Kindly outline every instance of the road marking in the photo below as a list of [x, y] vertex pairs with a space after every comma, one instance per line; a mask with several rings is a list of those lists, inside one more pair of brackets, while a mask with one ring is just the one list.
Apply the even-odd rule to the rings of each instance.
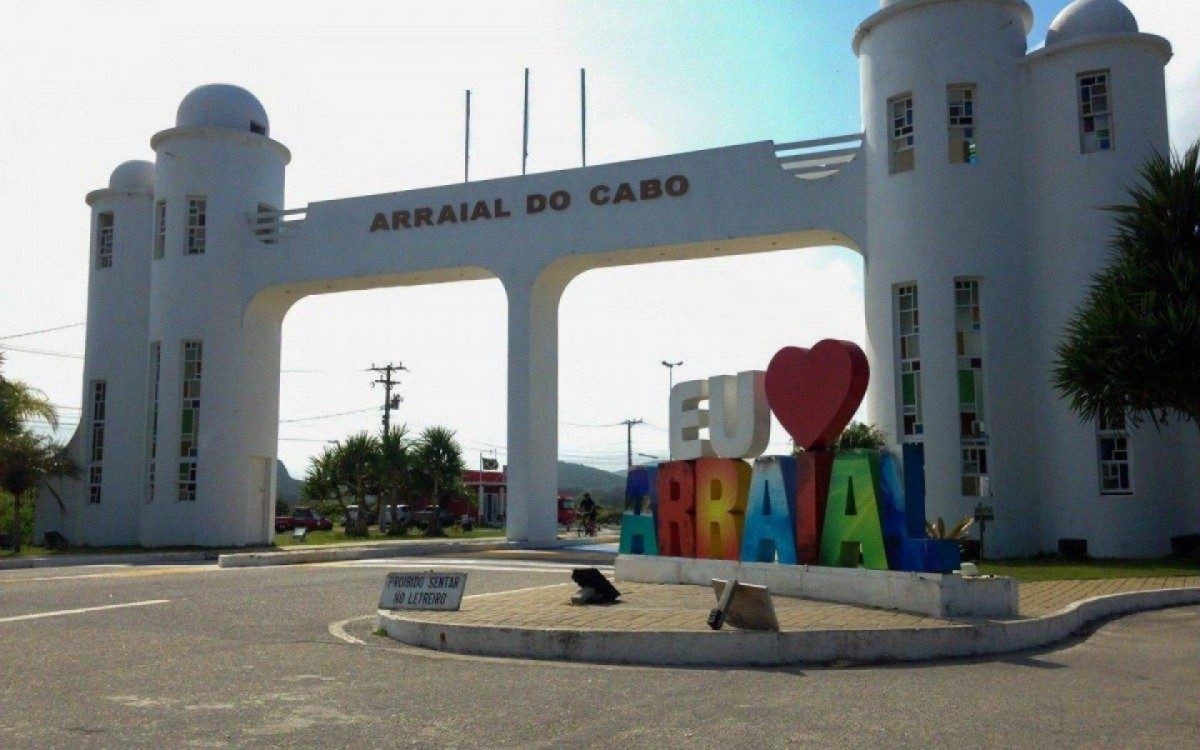
[[345, 629], [349, 623], [367, 619], [376, 615], [365, 615], [339, 621], [332, 623], [328, 626], [328, 630], [331, 635], [341, 640], [354, 645], [367, 645], [365, 641], [350, 635]]
[[[336, 638], [353, 645], [369, 645], [364, 641], [349, 634], [345, 629], [350, 623], [377, 617], [375, 613], [346, 619], [331, 623], [328, 627], [328, 632]], [[572, 585], [565, 583], [547, 585], [464, 596], [464, 600], [476, 599], [496, 596], [506, 594], [511, 594], [551, 588], [555, 588]]]
[[160, 599], [162, 600], [148, 600], [125, 603], [82, 608], [30, 614], [10, 617], [0, 618], [0, 623], [21, 621], [69, 615], [74, 614], [123, 608], [137, 607], [169, 603], [170, 600]]
[[220, 570], [216, 565], [196, 565], [165, 568], [133, 569], [103, 573], [78, 574], [72, 575], [32, 577], [20, 577], [0, 578], [0, 584], [5, 584], [29, 582], [39, 582], [101, 578], [142, 577], [188, 573], [211, 572]]

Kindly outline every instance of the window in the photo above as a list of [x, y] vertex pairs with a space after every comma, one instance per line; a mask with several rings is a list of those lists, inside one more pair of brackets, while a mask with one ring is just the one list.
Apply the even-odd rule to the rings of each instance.
[[147, 478], [147, 502], [153, 502], [155, 487], [158, 416], [159, 389], [161, 369], [161, 342], [154, 342], [150, 344], [149, 379], [150, 384], [149, 415], [149, 435]]
[[114, 237], [114, 216], [112, 212], [103, 212], [98, 214], [97, 221], [97, 268], [102, 269], [111, 267], [113, 263]]
[[206, 227], [206, 199], [202, 197], [191, 197], [187, 198], [188, 205], [186, 255], [201, 254], [205, 253]]
[[154, 259], [160, 259], [164, 257], [166, 236], [166, 200], [158, 200], [155, 205], [155, 234], [153, 255]]
[[98, 380], [91, 383], [91, 435], [89, 457], [89, 503], [100, 503], [102, 492], [102, 466], [104, 451], [105, 423], [106, 419], [106, 381]]
[[977, 164], [979, 160], [976, 138], [976, 88], [974, 84], [960, 84], [948, 86], [948, 127], [950, 164]]
[[1102, 415], [1097, 424], [1097, 440], [1098, 446], [1101, 495], [1127, 495], [1132, 493], [1129, 439], [1123, 414], [1110, 415]]
[[197, 468], [202, 365], [202, 341], [183, 341], [182, 406], [179, 457], [178, 496], [179, 501], [195, 501]]
[[897, 287], [895, 291], [895, 304], [898, 320], [898, 372], [900, 399], [901, 436], [905, 439], [919, 439], [923, 434], [923, 424], [921, 382], [921, 367], [919, 334], [920, 328], [917, 285], [911, 284]]
[[266, 203], [257, 203], [257, 214], [254, 220], [254, 233], [256, 237], [261, 237], [265, 243], [272, 243], [279, 230], [279, 217], [276, 213], [278, 209]]
[[1109, 76], [1109, 70], [1079, 74], [1078, 80], [1080, 123], [1081, 153], [1085, 154], [1112, 150], [1113, 146], [1111, 95]]
[[976, 279], [960, 279], [955, 281], [955, 325], [960, 433], [962, 456], [962, 493], [966, 496], [988, 496], [987, 439], [984, 387], [982, 326], [980, 298], [980, 282]]
[[913, 107], [912, 94], [903, 94], [888, 101], [890, 128], [890, 170], [892, 174], [914, 170], [915, 163]]

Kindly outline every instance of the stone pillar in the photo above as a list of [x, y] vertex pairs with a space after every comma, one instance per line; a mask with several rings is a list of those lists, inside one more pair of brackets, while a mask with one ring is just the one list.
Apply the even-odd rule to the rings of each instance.
[[557, 368], [558, 306], [567, 281], [544, 271], [532, 281], [517, 273], [502, 278], [508, 297], [508, 490], [506, 518], [508, 540], [529, 545], [549, 544], [557, 538], [557, 429], [558, 399]]

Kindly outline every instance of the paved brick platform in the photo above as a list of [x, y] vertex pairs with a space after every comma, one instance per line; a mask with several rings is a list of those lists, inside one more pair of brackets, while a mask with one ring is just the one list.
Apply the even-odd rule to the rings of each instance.
[[1082, 632], [1104, 618], [1154, 608], [1200, 604], [1200, 576], [1035, 582], [1020, 585], [1020, 615], [1006, 619], [941, 619], [897, 611], [773, 596], [781, 631], [709, 630], [705, 621], [716, 599], [709, 587], [618, 582], [622, 602], [604, 606], [575, 606], [568, 601], [577, 588], [571, 583], [498, 594], [467, 595], [459, 612], [378, 612], [377, 625], [393, 639], [413, 646], [478, 655], [626, 664], [717, 667], [912, 661], [1009, 653], [1048, 645]]
[[[696, 586], [615, 582], [623, 594], [619, 603], [606, 606], [575, 606], [568, 601], [577, 588], [572, 584], [493, 596], [467, 597], [458, 612], [406, 612], [401, 616], [412, 621], [459, 625], [543, 629], [650, 631], [707, 631], [706, 617], [716, 603], [712, 589]], [[939, 627], [959, 623], [975, 623], [973, 619], [939, 619], [910, 613], [776, 596], [773, 600], [781, 630], [861, 630]], [[1104, 595], [1171, 588], [1200, 587], [1200, 577], [1174, 577], [1021, 583], [1020, 589], [1021, 617], [1036, 617], [1056, 612], [1076, 601]]]
[[1200, 576], [1178, 576], [1171, 577], [1047, 581], [1022, 583], [1019, 590], [1021, 615], [1030, 617], [1041, 616], [1057, 612], [1074, 602], [1106, 595], [1167, 589], [1200, 587]]

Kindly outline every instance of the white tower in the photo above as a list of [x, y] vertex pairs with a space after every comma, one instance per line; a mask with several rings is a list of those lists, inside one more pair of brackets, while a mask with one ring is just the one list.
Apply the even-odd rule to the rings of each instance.
[[1169, 152], [1164, 69], [1172, 55], [1171, 44], [1161, 37], [1140, 33], [1136, 19], [1120, 0], [1077, 0], [1062, 11], [1049, 27], [1045, 47], [1030, 54], [1022, 68], [1025, 99], [1027, 222], [1030, 228], [1032, 284], [1029, 309], [1033, 348], [1028, 355], [1035, 388], [1029, 424], [1035, 431], [1040, 452], [1038, 486], [1051, 491], [1039, 504], [1041, 549], [1054, 551], [1060, 538], [1088, 540], [1088, 553], [1107, 557], [1167, 553], [1169, 537], [1195, 530], [1197, 479], [1194, 425], [1177, 425], [1158, 433], [1151, 426], [1123, 436], [1117, 431], [1098, 434], [1099, 425], [1082, 423], [1046, 383], [1063, 327], [1083, 299], [1091, 276], [1105, 264], [1114, 220], [1099, 207], [1128, 202], [1124, 186], [1136, 183], [1138, 170], [1152, 154]]
[[1021, 0], [884, 0], [881, 10], [860, 24], [853, 47], [860, 59], [867, 167], [866, 320], [873, 381], [870, 415], [894, 439], [924, 446], [928, 515], [955, 518], [970, 513], [978, 501], [994, 505], [1007, 538], [1000, 541], [1009, 553], [1032, 552], [1034, 483], [1027, 469], [1029, 376], [1022, 365], [1028, 350], [1025, 305], [1027, 242], [1022, 226], [1022, 134], [1019, 68], [1032, 24], [1032, 10]]
[[[56, 526], [75, 544], [97, 546], [130, 543], [137, 535], [138, 508], [143, 496], [142, 473], [136, 469], [143, 464], [144, 449], [146, 329], [147, 311], [142, 301], [148, 297], [154, 169], [147, 161], [126, 161], [111, 173], [108, 187], [90, 192], [85, 200], [91, 209], [87, 327], [81, 422], [71, 452], [81, 468], [82, 490]], [[56, 504], [47, 506], [53, 515]]]
[[142, 507], [141, 544], [239, 545], [270, 542], [273, 536], [274, 480], [277, 431], [279, 332], [283, 310], [264, 315], [247, 310], [242, 283], [248, 263], [245, 253], [264, 247], [255, 242], [248, 217], [262, 209], [282, 207], [288, 150], [269, 136], [269, 123], [263, 107], [251, 93], [232, 85], [207, 85], [190, 92], [179, 105], [175, 127], [156, 134], [150, 143], [156, 154], [155, 223], [148, 328], [150, 374], [158, 374], [157, 427], [151, 436], [155, 454], [152, 495]]

